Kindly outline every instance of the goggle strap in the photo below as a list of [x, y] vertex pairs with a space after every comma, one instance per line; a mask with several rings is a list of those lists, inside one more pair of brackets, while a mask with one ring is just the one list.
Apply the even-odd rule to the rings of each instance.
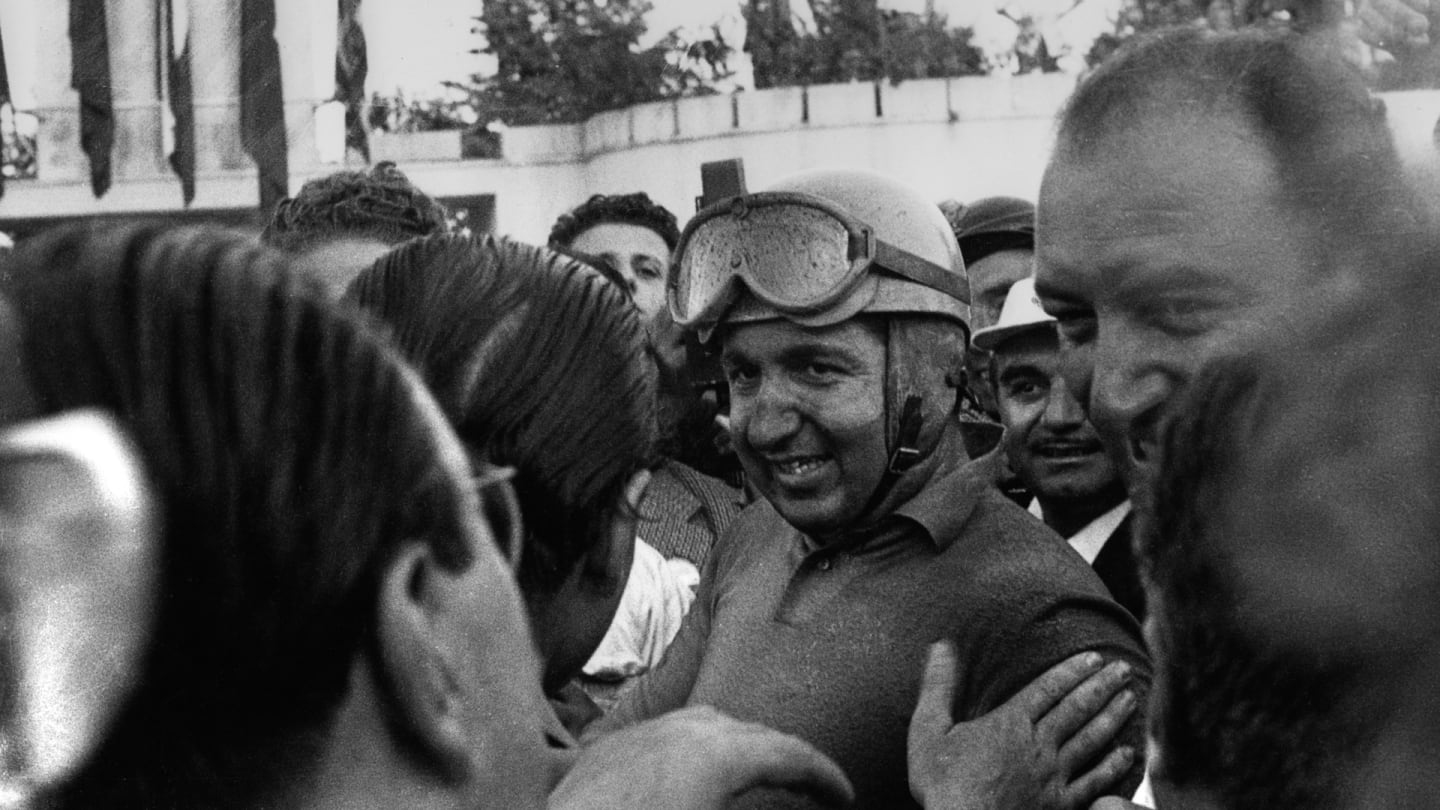
[[902, 277], [948, 295], [966, 304], [971, 304], [968, 284], [962, 275], [944, 270], [912, 253], [876, 239], [873, 263]]

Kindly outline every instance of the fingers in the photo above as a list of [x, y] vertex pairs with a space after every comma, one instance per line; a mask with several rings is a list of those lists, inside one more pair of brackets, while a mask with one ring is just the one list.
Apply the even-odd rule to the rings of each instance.
[[1123, 661], [1113, 661], [1102, 669], [1074, 687], [1036, 721], [1037, 729], [1043, 739], [1052, 740], [1058, 747], [1105, 709], [1112, 699], [1128, 682], [1131, 669], [1129, 664]]
[[1103, 660], [1098, 653], [1088, 652], [1075, 655], [1056, 665], [1029, 684], [1008, 701], [1006, 705], [1018, 705], [1031, 722], [1038, 723], [1046, 713], [1100, 667]]
[[[1089, 771], [1071, 782], [1064, 790], [1065, 807], [1084, 807], [1088, 803], [1095, 800], [1104, 792], [1120, 781], [1134, 764], [1135, 756], [1134, 748], [1124, 746], [1113, 751], [1102, 761]], [[1114, 808], [1114, 810], [1123, 810], [1139, 806], [1115, 797], [1098, 800], [1092, 808]]]
[[735, 748], [735, 756], [727, 768], [733, 788], [731, 796], [756, 787], [780, 788], [802, 792], [826, 806], [845, 807], [854, 800], [854, 792], [842, 769], [813, 746], [795, 737], [757, 725], [747, 724], [750, 730]]
[[917, 750], [917, 736], [942, 737], [954, 724], [952, 709], [956, 685], [957, 654], [952, 642], [942, 640], [930, 646], [922, 675], [919, 698], [912, 716], [910, 731], [910, 749]]
[[1113, 745], [1116, 737], [1136, 711], [1138, 700], [1133, 692], [1126, 690], [1114, 696], [1100, 713], [1096, 715], [1077, 733], [1065, 741], [1059, 752], [1058, 758], [1062, 771], [1072, 773], [1086, 762], [1094, 761], [1105, 749]]

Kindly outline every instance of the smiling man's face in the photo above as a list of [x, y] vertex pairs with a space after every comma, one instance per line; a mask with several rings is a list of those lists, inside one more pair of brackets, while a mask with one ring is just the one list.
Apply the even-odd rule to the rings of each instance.
[[1118, 471], [1080, 405], [1071, 392], [1060, 371], [1060, 358], [1054, 329], [1047, 326], [1013, 337], [996, 347], [994, 356], [997, 403], [1005, 431], [1004, 444], [1012, 468], [1034, 494], [1045, 499], [1066, 500], [1091, 499], [1118, 488]]
[[805, 328], [781, 319], [740, 325], [725, 334], [722, 358], [731, 391], [731, 433], [735, 448], [750, 480], [788, 523], [811, 535], [822, 535], [844, 529], [862, 515], [886, 468], [884, 387], [887, 355], [883, 330], [875, 323], [854, 318], [831, 327]]
[[1283, 203], [1274, 159], [1240, 116], [1223, 108], [1198, 116], [1150, 113], [1129, 130], [1080, 159], [1060, 151], [1047, 170], [1038, 206], [1036, 287], [1044, 309], [1057, 318], [1067, 382], [1133, 484], [1138, 467], [1154, 461], [1156, 433], [1164, 407], [1204, 363], [1262, 326], [1276, 306], [1298, 291], [1313, 270], [1305, 226]]

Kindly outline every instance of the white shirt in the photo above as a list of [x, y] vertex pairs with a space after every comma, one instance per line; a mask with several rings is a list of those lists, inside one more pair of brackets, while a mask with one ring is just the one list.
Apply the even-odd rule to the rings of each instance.
[[[1079, 553], [1086, 563], [1092, 565], [1105, 543], [1131, 510], [1131, 502], [1127, 499], [1110, 510], [1098, 517], [1067, 539], [1072, 548]], [[1031, 514], [1043, 521], [1044, 517], [1038, 499], [1032, 499], [1028, 509]]]
[[682, 620], [694, 599], [700, 576], [695, 566], [684, 559], [666, 559], [650, 545], [637, 537], [631, 572], [610, 628], [595, 652], [583, 668], [585, 674], [605, 680], [617, 681], [644, 673], [658, 663], [664, 651], [678, 631]]

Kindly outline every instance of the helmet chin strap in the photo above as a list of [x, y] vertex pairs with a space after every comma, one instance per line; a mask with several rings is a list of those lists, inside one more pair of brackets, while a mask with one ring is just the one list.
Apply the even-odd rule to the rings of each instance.
[[924, 420], [923, 409], [924, 398], [915, 394], [908, 394], [903, 405], [896, 435], [885, 470], [862, 514], [869, 515], [887, 496], [903, 474], [921, 460], [922, 454], [918, 442]]
[[901, 387], [897, 378], [897, 332], [899, 328], [895, 318], [887, 318], [885, 326], [886, 336], [886, 361], [885, 406], [887, 413], [886, 424], [888, 457], [885, 470], [861, 514], [868, 517], [882, 504], [904, 473], [920, 461], [923, 456], [919, 441], [924, 420], [924, 397], [912, 391], [906, 393], [891, 435], [890, 409], [896, 406], [901, 394]]

